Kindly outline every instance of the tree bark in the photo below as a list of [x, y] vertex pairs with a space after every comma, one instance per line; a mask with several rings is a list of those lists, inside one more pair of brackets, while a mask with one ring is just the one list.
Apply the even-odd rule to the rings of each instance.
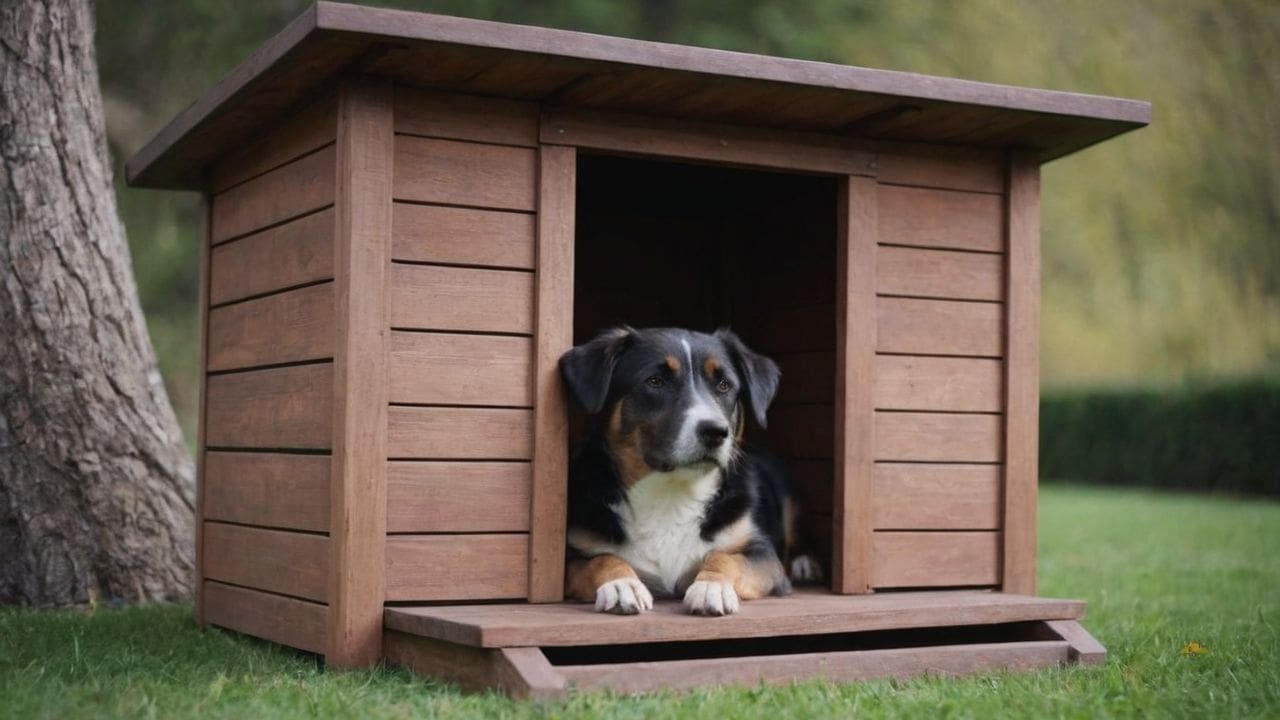
[[177, 598], [189, 593], [193, 567], [194, 468], [165, 391], [142, 315], [123, 229], [118, 217], [106, 142], [93, 39], [93, 7], [83, 0], [0, 0], [0, 337], [0, 603], [53, 606], [85, 603], [95, 597], [139, 601]]

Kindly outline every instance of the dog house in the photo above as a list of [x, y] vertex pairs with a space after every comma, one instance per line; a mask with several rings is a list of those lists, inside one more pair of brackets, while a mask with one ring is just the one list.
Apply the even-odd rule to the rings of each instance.
[[[321, 655], [338, 668], [393, 661], [473, 687], [497, 687], [517, 695], [553, 695], [572, 685], [633, 689], [822, 676], [841, 679], [1100, 661], [1105, 651], [1078, 625], [1084, 603], [1035, 597], [1039, 276], [1039, 165], [1148, 123], [1146, 102], [986, 84], [322, 2], [313, 6], [161, 131], [127, 166], [131, 184], [203, 192], [208, 212], [202, 265], [203, 381], [198, 450], [197, 619]], [[636, 618], [597, 614], [587, 605], [563, 602], [566, 466], [571, 424], [555, 364], [564, 350], [614, 322], [709, 329], [726, 324], [781, 364], [785, 377], [762, 441], [790, 460], [808, 500], [804, 523], [825, 550], [830, 581], [787, 597], [757, 600], [729, 618], [686, 617], [671, 603]]]

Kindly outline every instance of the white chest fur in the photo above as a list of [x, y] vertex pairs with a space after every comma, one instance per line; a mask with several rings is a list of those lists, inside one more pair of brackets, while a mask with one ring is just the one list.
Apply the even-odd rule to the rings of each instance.
[[653, 473], [641, 479], [630, 488], [627, 501], [613, 508], [622, 521], [628, 542], [612, 551], [629, 562], [650, 589], [660, 594], [672, 595], [688, 583], [697, 572], [706, 554], [716, 547], [720, 538], [714, 538], [709, 542], [701, 538], [701, 525], [707, 503], [718, 490], [720, 476], [716, 469], [680, 469], [669, 473]]

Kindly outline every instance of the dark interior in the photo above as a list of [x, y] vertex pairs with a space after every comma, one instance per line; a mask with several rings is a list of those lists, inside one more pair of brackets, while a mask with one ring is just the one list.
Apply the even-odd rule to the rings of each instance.
[[735, 330], [749, 346], [774, 358], [784, 368], [781, 389], [769, 413], [770, 429], [750, 436], [787, 459], [803, 491], [809, 516], [804, 522], [825, 565], [829, 568], [833, 397], [837, 184], [836, 178], [613, 156], [582, 154], [578, 161], [574, 296], [574, 344], [587, 341], [602, 329], [621, 323], [637, 327], [679, 326], [708, 332], [724, 325]]

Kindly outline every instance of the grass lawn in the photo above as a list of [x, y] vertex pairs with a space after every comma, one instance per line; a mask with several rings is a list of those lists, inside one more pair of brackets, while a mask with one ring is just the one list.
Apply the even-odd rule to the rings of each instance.
[[[260, 718], [358, 715], [375, 718], [492, 716], [503, 717], [765, 718], [834, 716], [1007, 717], [1159, 717], [1230, 718], [1280, 716], [1280, 503], [1049, 485], [1041, 495], [1041, 594], [1089, 600], [1088, 628], [1110, 649], [1109, 663], [1100, 668], [1071, 668], [1028, 674], [996, 674], [960, 679], [928, 678], [843, 685], [815, 682], [791, 686], [628, 697], [580, 692], [563, 704], [546, 706], [515, 703], [496, 696], [474, 696], [394, 670], [327, 673], [311, 658], [219, 631], [199, 632], [185, 607], [149, 607], [79, 613], [0, 609], [0, 715], [8, 718], [145, 717]], [[1181, 652], [1192, 640], [1208, 649], [1201, 655]]]

